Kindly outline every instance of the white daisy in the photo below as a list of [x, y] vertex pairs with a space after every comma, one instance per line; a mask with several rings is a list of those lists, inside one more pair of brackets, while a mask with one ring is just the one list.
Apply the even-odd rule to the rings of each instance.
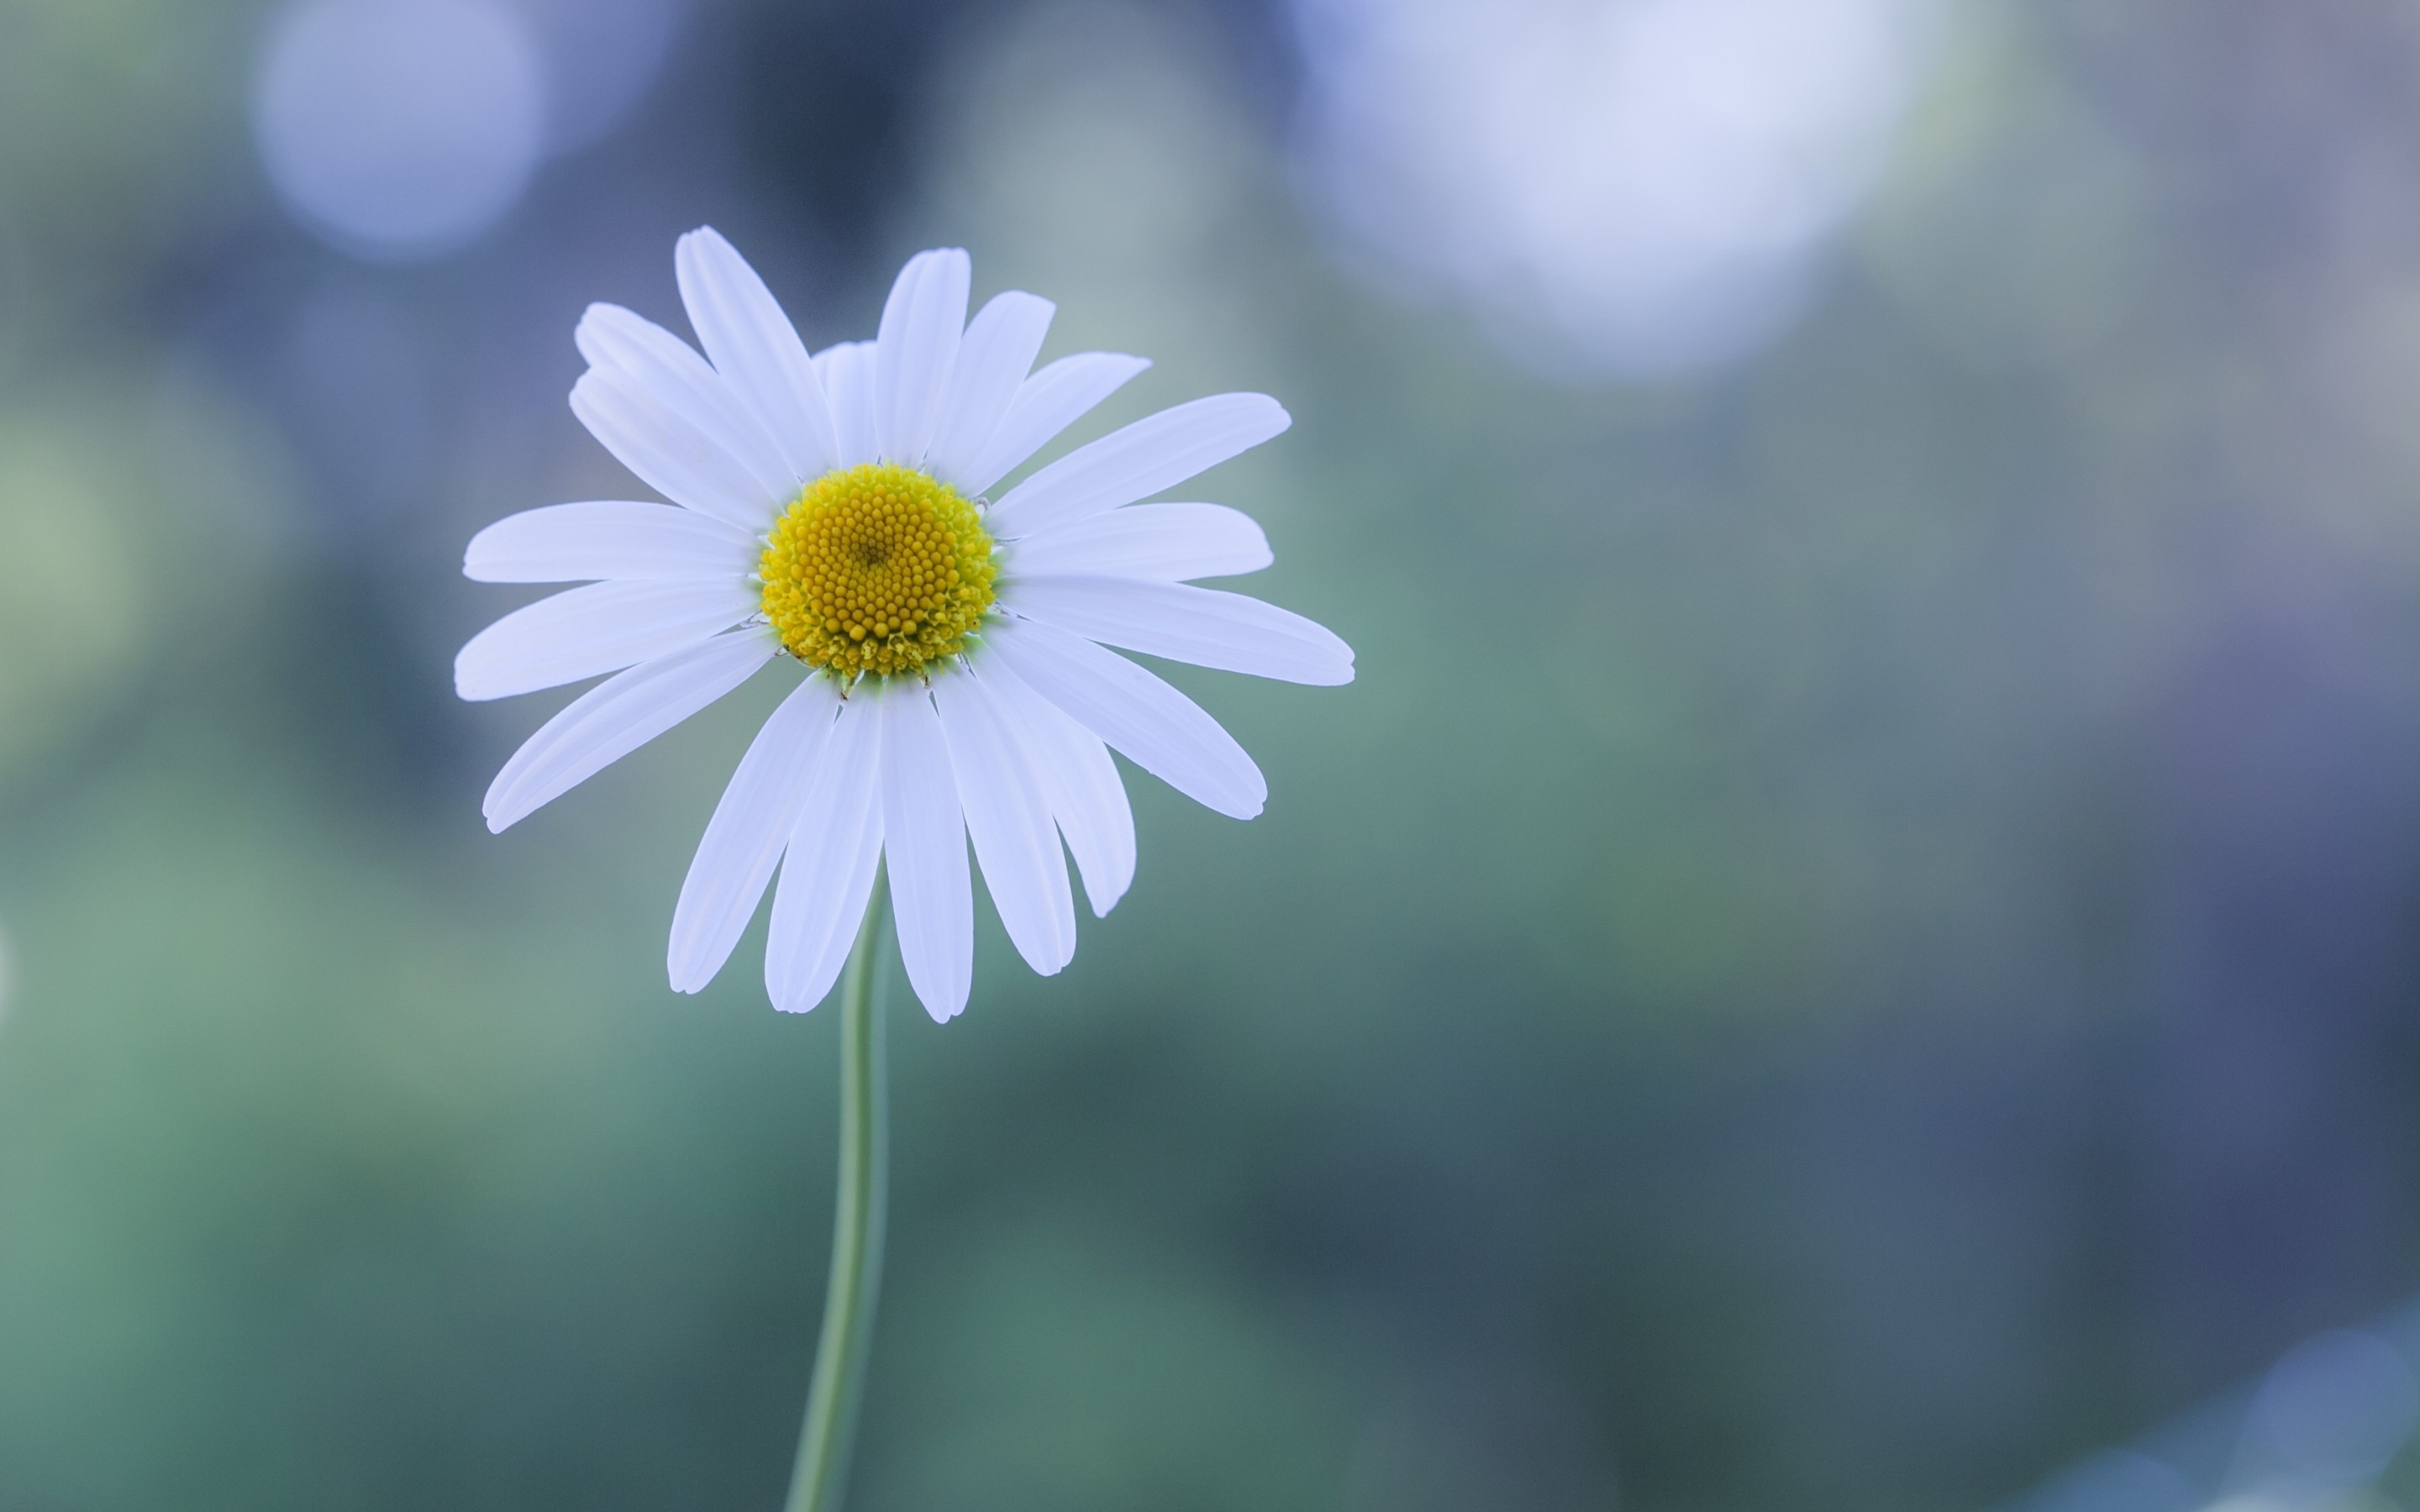
[[674, 989], [695, 993], [721, 970], [779, 867], [765, 971], [775, 1007], [805, 1011], [833, 986], [884, 860], [908, 981], [936, 1021], [962, 1011], [971, 983], [972, 910], [968, 836], [1008, 934], [1032, 969], [1048, 976], [1072, 959], [1077, 931], [1063, 838], [1096, 916], [1106, 916], [1132, 881], [1133, 821], [1110, 748], [1219, 813], [1252, 818], [1266, 798], [1264, 777], [1232, 736], [1187, 697], [1109, 647], [1297, 683], [1339, 686], [1353, 678], [1353, 652], [1325, 627], [1255, 599], [1188, 584], [1267, 566], [1272, 553], [1251, 518], [1213, 502], [1139, 503], [1286, 429], [1288, 414], [1267, 395], [1232, 393], [1176, 406], [1073, 451], [992, 499], [998, 482], [1149, 363], [1125, 354], [1079, 353], [1030, 372], [1055, 307], [1030, 293], [1003, 292], [967, 321], [970, 262], [958, 249], [917, 255], [893, 284], [876, 338], [810, 354], [761, 279], [708, 227], [680, 239], [678, 289], [705, 354], [625, 308], [592, 305], [575, 333], [589, 368], [571, 392], [572, 409], [601, 443], [672, 503], [579, 501], [513, 515], [478, 533], [466, 551], [465, 575], [486, 582], [586, 582], [505, 616], [472, 640], [456, 659], [457, 692], [468, 701], [507, 697], [613, 673], [544, 725], [503, 767], [483, 804], [490, 830], [500, 831], [782, 658], [806, 671], [746, 751], [706, 831], [675, 907], [667, 963]]

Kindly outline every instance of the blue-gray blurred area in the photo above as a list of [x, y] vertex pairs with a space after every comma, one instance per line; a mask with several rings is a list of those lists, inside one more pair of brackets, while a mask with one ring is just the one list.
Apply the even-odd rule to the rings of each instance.
[[679, 327], [673, 240], [712, 223], [757, 262], [815, 344], [871, 333], [891, 270], [920, 246], [969, 247], [979, 295], [1024, 286], [1060, 301], [1051, 348], [1141, 351], [1158, 364], [1078, 435], [1224, 388], [1279, 394], [1295, 428], [1200, 486], [1265, 522], [1279, 565], [1241, 585], [1332, 625], [1358, 649], [1358, 682], [1325, 691], [1170, 670], [1260, 758], [1273, 799], [1238, 825], [1130, 771], [1143, 853], [1136, 887], [1058, 980], [1033, 979], [983, 914], [974, 1004], [946, 1028], [892, 1003], [895, 1206], [855, 1503], [866, 1512], [1286, 1508], [1399, 1512], [2420, 1507], [2407, 1316], [2420, 1257], [2420, 8], [2381, 0], [0, 0], [0, 1509], [770, 1508], [784, 1483], [820, 1303], [830, 1202], [836, 1024], [768, 1008], [756, 932], [703, 996], [665, 989], [662, 947], [688, 855], [779, 678], [754, 685], [502, 836], [479, 821], [486, 781], [563, 696], [460, 704], [454, 649], [531, 593], [462, 581], [462, 543], [509, 511], [639, 490], [567, 411], [580, 310], [608, 299]]

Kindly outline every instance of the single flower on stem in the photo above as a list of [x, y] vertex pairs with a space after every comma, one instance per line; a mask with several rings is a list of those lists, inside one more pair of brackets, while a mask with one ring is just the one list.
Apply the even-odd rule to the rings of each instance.
[[969, 320], [970, 259], [954, 248], [918, 254], [897, 276], [875, 338], [810, 353], [761, 279], [720, 234], [702, 227], [678, 242], [678, 289], [702, 351], [625, 308], [592, 305], [575, 333], [589, 366], [570, 394], [575, 414], [637, 476], [673, 502], [570, 502], [509, 516], [473, 537], [464, 571], [478, 581], [584, 583], [506, 615], [465, 644], [455, 665], [461, 698], [492, 700], [611, 674], [542, 726], [498, 773], [483, 807], [498, 832], [782, 659], [804, 672], [743, 755], [702, 838], [674, 913], [667, 960], [673, 988], [696, 993], [716, 976], [771, 886], [765, 984], [776, 1009], [805, 1012], [843, 982], [843, 1163], [830, 1294], [790, 1509], [837, 1506], [881, 1252], [883, 1068], [873, 962], [887, 904], [910, 988], [936, 1022], [965, 1009], [973, 974], [970, 841], [1009, 938], [1034, 971], [1051, 976], [1073, 959], [1077, 924], [1063, 841], [1097, 918], [1130, 886], [1137, 857], [1134, 824], [1111, 749], [1219, 813], [1252, 818], [1267, 794], [1251, 758], [1192, 700], [1109, 647], [1301, 684], [1342, 685], [1355, 675], [1352, 650], [1319, 625], [1250, 597], [1191, 585], [1269, 565], [1267, 540], [1249, 517], [1215, 502], [1141, 502], [1285, 430], [1290, 417], [1265, 394], [1216, 394], [1156, 413], [1057, 458], [993, 498], [998, 484], [1149, 363], [1129, 355], [1084, 352], [1032, 369], [1055, 306], [1021, 291], [999, 294]]

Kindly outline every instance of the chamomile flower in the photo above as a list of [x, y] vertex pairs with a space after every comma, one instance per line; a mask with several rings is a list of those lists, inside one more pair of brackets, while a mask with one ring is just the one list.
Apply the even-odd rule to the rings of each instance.
[[964, 251], [929, 251], [910, 259], [890, 292], [876, 337], [810, 354], [763, 282], [719, 233], [700, 228], [678, 242], [676, 281], [703, 352], [626, 309], [592, 305], [575, 333], [589, 367], [571, 392], [574, 413], [632, 472], [673, 502], [570, 502], [507, 517], [471, 541], [464, 572], [482, 582], [584, 582], [507, 615], [470, 640], [455, 663], [458, 695], [487, 701], [609, 675], [540, 728], [497, 775], [483, 806], [491, 831], [503, 829], [778, 661], [803, 674], [749, 747], [707, 825], [675, 906], [667, 962], [673, 987], [695, 993], [720, 971], [770, 885], [774, 893], [765, 971], [775, 1007], [805, 1011], [831, 989], [884, 864], [908, 982], [936, 1021], [962, 1011], [971, 984], [972, 902], [968, 840], [1011, 940], [1034, 971], [1052, 975], [1073, 958], [1077, 924], [1063, 840], [1095, 916], [1105, 916], [1132, 882], [1136, 833], [1111, 748], [1218, 813], [1252, 818], [1267, 795], [1262, 773], [1220, 726], [1183, 693], [1108, 647], [1307, 685], [1349, 683], [1353, 652], [1317, 624], [1249, 597], [1191, 585], [1268, 565], [1266, 538], [1249, 517], [1213, 502], [1141, 502], [1283, 431], [1290, 418], [1265, 394], [1218, 394], [1161, 411], [1061, 456], [993, 498], [1000, 482], [1149, 363], [1134, 356], [1083, 352], [1031, 371], [1055, 307], [1030, 293], [1001, 293], [967, 320], [970, 270]]

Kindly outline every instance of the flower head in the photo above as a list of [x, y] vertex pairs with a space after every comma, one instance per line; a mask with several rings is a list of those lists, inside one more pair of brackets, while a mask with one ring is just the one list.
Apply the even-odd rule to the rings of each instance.
[[1335, 686], [1352, 680], [1352, 651], [1320, 625], [1251, 598], [1190, 585], [1269, 564], [1267, 542], [1250, 518], [1217, 503], [1138, 503], [1284, 430], [1289, 417], [1264, 394], [1219, 394], [1159, 412], [1058, 458], [992, 500], [1000, 481], [1148, 364], [1123, 354], [1081, 353], [1031, 371], [1055, 307], [1032, 294], [1002, 293], [967, 321], [970, 264], [956, 249], [921, 253], [898, 275], [875, 338], [810, 354], [761, 280], [720, 234], [701, 228], [678, 243], [678, 288], [704, 353], [626, 309], [592, 305], [575, 336], [590, 366], [572, 390], [572, 409], [597, 440], [672, 504], [596, 501], [512, 515], [472, 540], [465, 574], [485, 582], [585, 582], [504, 617], [470, 640], [456, 660], [460, 697], [496, 699], [613, 673], [544, 725], [498, 773], [484, 808], [497, 832], [782, 659], [805, 674], [751, 743], [708, 825], [676, 904], [667, 962], [674, 988], [694, 993], [718, 973], [770, 884], [775, 889], [765, 979], [776, 1008], [810, 1010], [833, 985], [884, 860], [909, 984], [937, 1021], [964, 1008], [972, 972], [970, 840], [1009, 937], [1036, 972], [1054, 974], [1073, 957], [1076, 923], [1063, 840], [1096, 916], [1106, 916], [1133, 879], [1133, 823], [1110, 748], [1219, 813], [1251, 818], [1266, 792], [1251, 759], [1191, 700], [1107, 646], [1287, 681]]

